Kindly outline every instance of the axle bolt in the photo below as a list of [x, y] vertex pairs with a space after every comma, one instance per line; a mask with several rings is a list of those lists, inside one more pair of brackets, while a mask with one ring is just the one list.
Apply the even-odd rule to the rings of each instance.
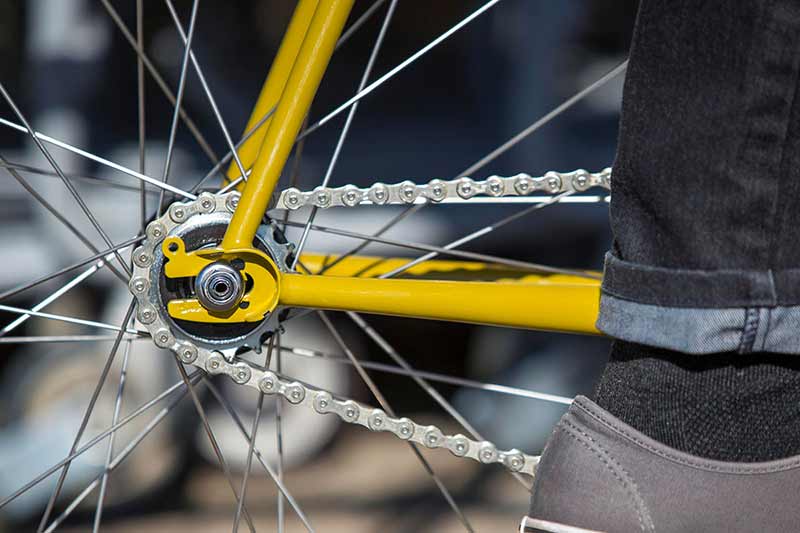
[[195, 280], [195, 289], [198, 299], [202, 306], [211, 311], [223, 312], [235, 308], [241, 302], [244, 292], [244, 285], [242, 276], [237, 269], [227, 263], [217, 262], [204, 267]]

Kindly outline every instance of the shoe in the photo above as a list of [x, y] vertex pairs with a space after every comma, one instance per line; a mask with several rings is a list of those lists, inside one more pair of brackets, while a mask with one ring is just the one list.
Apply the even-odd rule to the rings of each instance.
[[745, 463], [716, 461], [687, 454], [659, 443], [632, 428], [584, 397], [579, 396], [556, 426], [546, 446], [536, 472], [529, 514], [522, 520], [520, 531], [524, 533], [619, 533], [636, 532], [683, 533], [787, 532], [800, 531], [800, 456], [765, 462]]

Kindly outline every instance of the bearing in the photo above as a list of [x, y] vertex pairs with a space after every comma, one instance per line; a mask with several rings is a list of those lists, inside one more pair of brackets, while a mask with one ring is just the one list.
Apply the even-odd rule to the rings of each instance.
[[205, 308], [211, 311], [227, 311], [237, 306], [240, 302], [244, 293], [244, 284], [241, 274], [227, 263], [217, 262], [206, 266], [198, 275], [195, 282], [195, 288], [198, 300]]

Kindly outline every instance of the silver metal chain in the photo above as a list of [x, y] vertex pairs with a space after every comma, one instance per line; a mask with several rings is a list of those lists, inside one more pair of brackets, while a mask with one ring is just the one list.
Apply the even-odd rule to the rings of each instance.
[[[347, 423], [359, 425], [375, 432], [388, 432], [403, 440], [415, 442], [429, 448], [442, 448], [459, 457], [469, 458], [484, 464], [500, 464], [512, 471], [532, 476], [540, 457], [527, 454], [515, 449], [501, 451], [492, 442], [473, 440], [461, 434], [449, 435], [434, 425], [421, 425], [408, 418], [392, 418], [381, 410], [351, 399], [341, 398], [328, 391], [305, 384], [256, 365], [209, 348], [185, 338], [176, 338], [170, 327], [171, 322], [158, 293], [160, 271], [157, 259], [161, 242], [192, 217], [226, 214], [229, 218], [238, 202], [238, 191], [215, 195], [203, 193], [194, 201], [174, 203], [163, 216], [149, 223], [146, 232], [147, 238], [133, 253], [134, 272], [128, 287], [137, 299], [137, 320], [148, 330], [157, 346], [172, 350], [184, 364], [192, 365], [212, 374], [226, 374], [237, 384], [254, 388], [267, 394], [283, 396], [290, 404], [309, 408], [320, 414], [334, 414]], [[586, 173], [587, 180], [596, 179], [588, 176], [601, 176]]]
[[570, 172], [551, 171], [541, 176], [536, 177], [523, 173], [507, 177], [494, 175], [482, 180], [476, 181], [469, 177], [462, 177], [451, 180], [434, 179], [425, 184], [418, 184], [408, 180], [393, 184], [375, 183], [365, 188], [348, 185], [337, 187], [318, 187], [311, 191], [302, 191], [296, 188], [288, 188], [280, 193], [275, 208], [294, 210], [307, 206], [313, 206], [324, 209], [332, 207], [353, 207], [361, 205], [405, 205], [428, 201], [438, 203], [450, 200], [469, 200], [476, 197], [522, 197], [537, 193], [555, 194], [582, 192], [597, 186], [610, 190], [611, 168], [606, 168], [598, 172], [591, 172], [581, 169]]
[[213, 374], [227, 374], [237, 383], [254, 387], [267, 394], [283, 396], [290, 404], [309, 408], [319, 414], [336, 414], [343, 422], [359, 425], [375, 432], [388, 432], [402, 440], [412, 441], [431, 449], [442, 448], [459, 457], [466, 457], [485, 464], [501, 464], [512, 471], [532, 475], [539, 458], [514, 449], [506, 451], [500, 450], [491, 442], [473, 440], [461, 434], [448, 435], [435, 425], [421, 425], [408, 418], [393, 418], [380, 409], [353, 400], [334, 396], [331, 392], [296, 381], [272, 371], [259, 369], [242, 360], [230, 363], [217, 353], [206, 359], [204, 369]]

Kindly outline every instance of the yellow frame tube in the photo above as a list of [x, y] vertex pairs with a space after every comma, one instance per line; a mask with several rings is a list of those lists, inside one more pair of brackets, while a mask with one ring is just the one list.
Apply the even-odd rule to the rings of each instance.
[[251, 173], [221, 244], [222, 249], [250, 247], [269, 203], [272, 192], [277, 182], [326, 69], [335, 46], [351, 10], [354, 0], [319, 0], [306, 35], [266, 133]]
[[545, 275], [535, 281], [517, 282], [478, 282], [359, 278], [291, 274], [281, 275], [279, 305], [351, 311], [408, 317], [588, 334], [599, 334], [595, 323], [599, 310], [600, 280], [584, 280], [580, 283], [552, 281]]
[[[272, 64], [268, 74], [244, 131], [248, 132], [256, 126], [268, 112], [276, 106], [282, 94], [318, 4], [318, 0], [299, 0]], [[251, 166], [255, 161], [271, 120], [271, 116], [240, 146], [237, 152], [245, 169]], [[238, 177], [240, 173], [237, 163], [233, 160], [229, 166], [227, 173], [227, 180], [232, 181]]]

